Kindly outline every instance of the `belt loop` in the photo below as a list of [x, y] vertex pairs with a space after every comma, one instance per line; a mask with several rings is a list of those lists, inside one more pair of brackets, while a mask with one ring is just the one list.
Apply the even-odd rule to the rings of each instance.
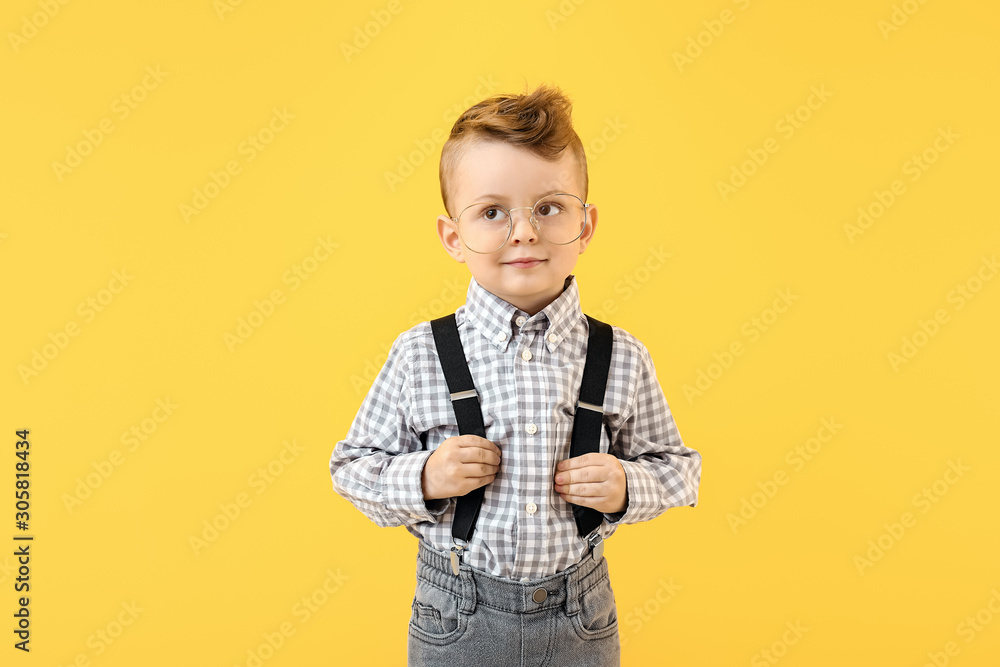
[[460, 577], [462, 581], [462, 597], [460, 602], [459, 611], [463, 613], [470, 614], [475, 612], [477, 605], [476, 583], [473, 574], [469, 568], [465, 568], [460, 573]]
[[573, 568], [565, 576], [566, 596], [565, 609], [567, 616], [573, 616], [580, 612], [581, 608], [580, 602], [581, 586], [581, 582], [582, 578], [578, 575], [580, 569], [578, 566]]

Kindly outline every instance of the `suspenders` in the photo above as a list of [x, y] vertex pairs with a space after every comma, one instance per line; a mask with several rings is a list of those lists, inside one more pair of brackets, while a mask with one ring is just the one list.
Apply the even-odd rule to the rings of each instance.
[[[589, 331], [586, 359], [571, 439], [570, 457], [576, 457], [586, 453], [599, 451], [601, 429], [603, 425], [603, 404], [611, 358], [613, 336], [612, 327], [587, 315]], [[475, 389], [461, 342], [454, 313], [431, 321], [432, 331], [458, 423], [460, 434], [473, 434], [486, 438], [479, 397]], [[468, 542], [474, 530], [486, 488], [480, 487], [457, 499], [452, 535], [456, 542], [451, 552], [451, 563], [454, 574], [458, 575], [461, 552], [464, 548], [458, 541]], [[602, 512], [572, 504], [574, 517], [580, 536], [588, 539], [594, 559], [599, 561], [603, 554], [602, 538], [596, 530], [603, 521]]]
[[[485, 431], [479, 399], [468, 366], [459, 335], [454, 313], [432, 321], [432, 330], [439, 357], [446, 379], [461, 435], [472, 434], [485, 438]], [[485, 486], [473, 490], [458, 498], [452, 532], [453, 538], [467, 542], [471, 536], [478, 516], [485, 490]], [[453, 566], [457, 556], [453, 550]]]

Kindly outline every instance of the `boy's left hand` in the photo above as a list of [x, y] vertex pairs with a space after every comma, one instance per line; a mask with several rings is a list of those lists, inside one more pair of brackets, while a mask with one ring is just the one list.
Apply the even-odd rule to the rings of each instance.
[[589, 453], [584, 455], [558, 462], [555, 478], [555, 490], [567, 502], [595, 509], [601, 512], [610, 514], [625, 511], [627, 486], [624, 468], [615, 456], [603, 453]]

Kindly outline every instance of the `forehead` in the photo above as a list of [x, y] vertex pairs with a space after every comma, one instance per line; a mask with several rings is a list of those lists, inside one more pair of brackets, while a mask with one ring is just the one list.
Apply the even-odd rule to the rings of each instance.
[[580, 167], [570, 149], [565, 149], [557, 160], [547, 160], [524, 148], [503, 142], [479, 140], [466, 147], [456, 166], [453, 178], [453, 191], [458, 202], [469, 203], [487, 194], [498, 195], [511, 200], [529, 199], [553, 191], [568, 192], [582, 197]]

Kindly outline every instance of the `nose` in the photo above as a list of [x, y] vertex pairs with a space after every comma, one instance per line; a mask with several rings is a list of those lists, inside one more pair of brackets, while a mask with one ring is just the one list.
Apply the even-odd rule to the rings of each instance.
[[[512, 243], [537, 242], [537, 232], [531, 220], [532, 211], [530, 207], [518, 207], [510, 210], [512, 230], [510, 239]], [[519, 223], [519, 217], [515, 212], [519, 210], [523, 210], [526, 212], [520, 216], [524, 224]]]

